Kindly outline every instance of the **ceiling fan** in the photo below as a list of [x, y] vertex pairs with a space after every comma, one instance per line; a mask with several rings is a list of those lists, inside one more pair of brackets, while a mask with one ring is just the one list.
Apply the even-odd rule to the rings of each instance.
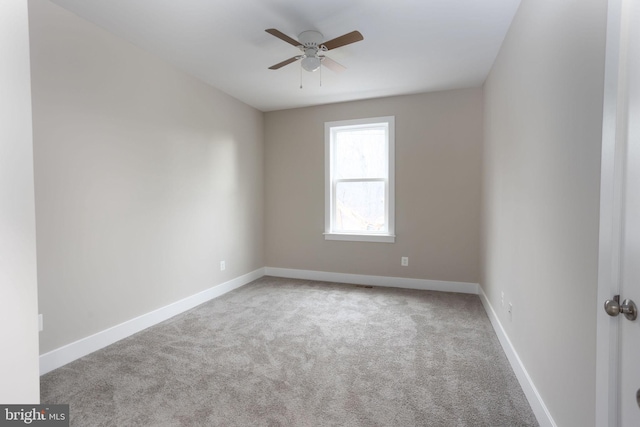
[[272, 66], [268, 69], [275, 70], [301, 59], [301, 64], [302, 68], [310, 72], [316, 71], [322, 65], [336, 72], [342, 72], [347, 68], [321, 53], [360, 41], [364, 39], [362, 35], [359, 31], [353, 31], [323, 43], [324, 36], [320, 33], [316, 31], [305, 31], [298, 35], [299, 42], [276, 29], [267, 29], [266, 32], [300, 49], [302, 54], [293, 57]]

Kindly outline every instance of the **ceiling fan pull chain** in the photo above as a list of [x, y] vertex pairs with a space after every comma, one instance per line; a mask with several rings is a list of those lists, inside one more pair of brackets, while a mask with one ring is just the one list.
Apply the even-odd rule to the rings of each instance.
[[320, 86], [321, 88], [322, 86], [322, 65], [319, 70]]
[[301, 64], [300, 69], [300, 88], [301, 90], [303, 88], [302, 77], [303, 79], [302, 75], [303, 75], [302, 71], [303, 69]]

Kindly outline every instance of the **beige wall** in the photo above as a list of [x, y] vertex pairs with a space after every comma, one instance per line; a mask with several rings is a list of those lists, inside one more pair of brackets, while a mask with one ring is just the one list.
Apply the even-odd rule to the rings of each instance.
[[37, 298], [36, 249], [32, 133], [29, 58], [29, 37], [27, 5], [23, 0], [3, 0], [0, 4], [0, 96], [0, 347], [0, 404], [16, 404], [39, 403]]
[[[607, 0], [523, 0], [485, 86], [485, 137], [483, 209], [483, 271], [481, 284], [522, 361], [558, 426], [594, 426], [595, 397], [596, 294], [597, 280], [600, 159], [606, 14]], [[501, 292], [505, 293], [505, 303], [513, 302], [512, 321], [501, 303]]]
[[[36, 212], [38, 256], [39, 301], [45, 327], [40, 339], [42, 354], [264, 266], [263, 247], [263, 114], [184, 73], [45, 0], [29, 1], [31, 30]], [[226, 271], [220, 272], [219, 261], [226, 260]]]
[[[482, 120], [482, 89], [460, 90], [371, 100], [265, 113], [265, 225], [267, 266], [272, 267], [476, 283], [479, 279], [479, 245]], [[324, 241], [324, 121], [395, 115], [396, 132], [396, 244]], [[409, 256], [409, 267], [400, 267], [400, 256]]]

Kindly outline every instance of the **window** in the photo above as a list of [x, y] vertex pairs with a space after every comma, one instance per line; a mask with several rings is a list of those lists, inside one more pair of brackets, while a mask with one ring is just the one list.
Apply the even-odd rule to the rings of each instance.
[[375, 242], [394, 242], [394, 116], [325, 123], [325, 239], [332, 240], [368, 241]]

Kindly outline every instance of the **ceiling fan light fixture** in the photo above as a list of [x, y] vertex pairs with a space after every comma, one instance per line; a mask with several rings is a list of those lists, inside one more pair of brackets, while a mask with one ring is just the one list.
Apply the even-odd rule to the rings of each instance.
[[307, 71], [311, 72], [315, 71], [320, 68], [321, 64], [321, 62], [319, 58], [314, 56], [312, 57], [306, 57], [302, 59], [301, 64], [302, 68]]

